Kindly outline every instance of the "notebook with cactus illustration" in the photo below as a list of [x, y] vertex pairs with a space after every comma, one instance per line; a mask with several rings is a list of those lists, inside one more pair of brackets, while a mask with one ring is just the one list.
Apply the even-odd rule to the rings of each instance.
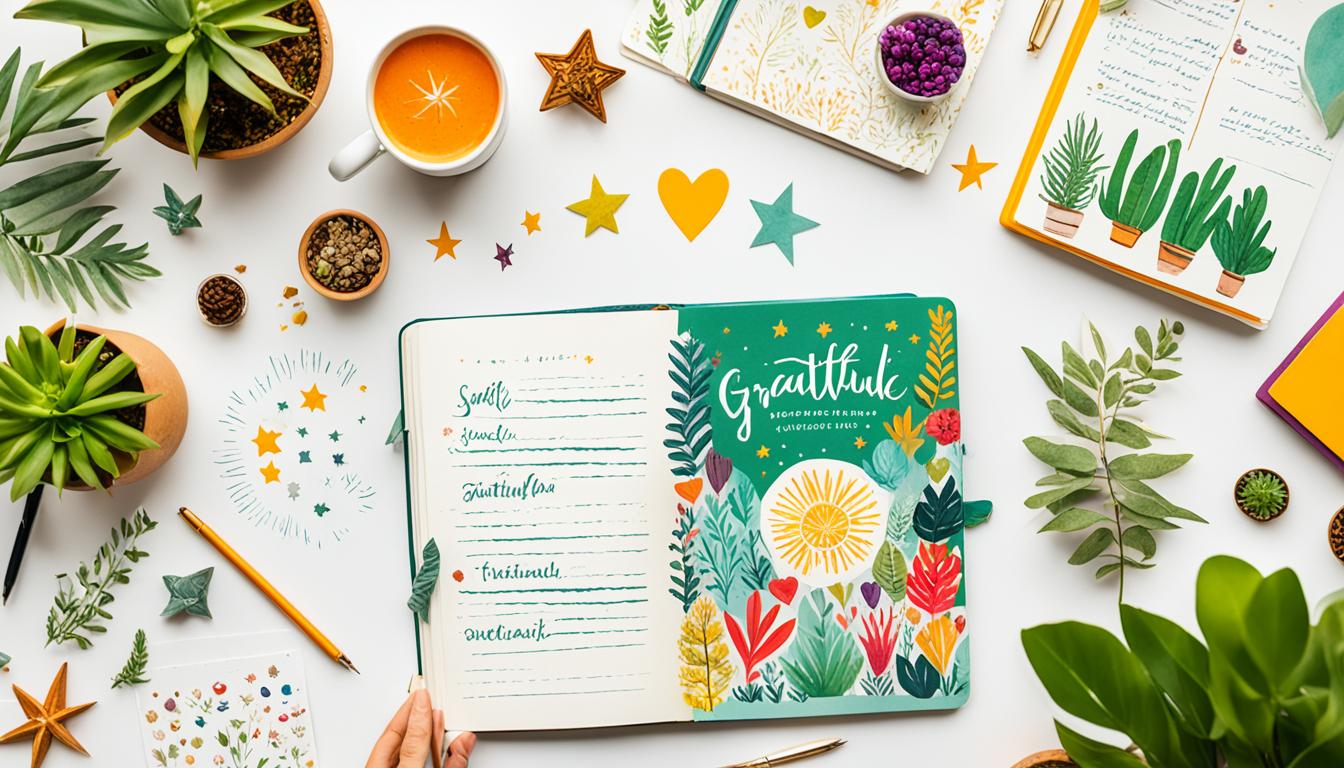
[[1135, 279], [1264, 329], [1269, 324], [1342, 140], [1330, 139], [1298, 79], [1302, 45], [1314, 21], [1338, 0], [1304, 0], [1287, 4], [1273, 0], [1129, 0], [1122, 11], [1099, 14], [1096, 0], [1088, 0], [1080, 13], [1001, 216], [1002, 225]]
[[898, 0], [812, 0], [811, 4], [789, 0], [637, 0], [621, 36], [625, 54], [670, 74], [715, 97], [882, 166], [928, 173], [932, 168], [962, 108], [1003, 4], [1003, 0], [939, 0], [918, 9], [950, 17], [962, 31], [966, 53], [965, 69], [950, 95], [936, 104], [913, 104], [888, 93], [877, 65], [876, 48], [879, 33], [897, 14], [912, 9]]
[[450, 728], [482, 731], [575, 728], [654, 722], [747, 719], [957, 708], [966, 701], [971, 681], [963, 554], [969, 504], [964, 504], [956, 311], [947, 298], [889, 297], [627, 309], [417, 321], [403, 329], [401, 347], [411, 548], [416, 555], [433, 539], [440, 554], [440, 574], [425, 617], [416, 621], [420, 663]]

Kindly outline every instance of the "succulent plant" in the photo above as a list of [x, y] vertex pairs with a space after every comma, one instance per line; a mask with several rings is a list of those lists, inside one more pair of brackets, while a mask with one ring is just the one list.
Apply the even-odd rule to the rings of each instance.
[[1245, 474], [1238, 484], [1236, 491], [1236, 498], [1239, 505], [1247, 514], [1259, 520], [1268, 520], [1283, 512], [1288, 500], [1288, 488], [1282, 477], [1276, 473], [1264, 470], [1254, 470]]
[[206, 106], [212, 76], [273, 114], [275, 105], [252, 77], [284, 93], [300, 98], [307, 97], [290, 87], [277, 67], [258, 48], [271, 42], [307, 33], [307, 28], [286, 23], [266, 14], [292, 4], [292, 0], [34, 0], [15, 13], [16, 18], [46, 20], [75, 25], [84, 31], [87, 46], [46, 73], [38, 83], [38, 88], [59, 89], [61, 103], [81, 104], [107, 90], [135, 81], [120, 95], [108, 121], [104, 148], [122, 139], [170, 103], [176, 103], [189, 155], [195, 162], [206, 137]]
[[186, 203], [166, 182], [163, 186], [166, 204], [152, 209], [155, 215], [165, 220], [171, 235], [175, 236], [180, 235], [183, 229], [190, 228], [198, 228], [203, 225], [196, 215], [204, 196], [199, 194]]
[[1202, 176], [1196, 171], [1188, 172], [1182, 179], [1163, 224], [1161, 240], [1179, 246], [1193, 252], [1199, 251], [1218, 227], [1219, 222], [1226, 222], [1232, 206], [1232, 198], [1223, 194], [1236, 171], [1236, 166], [1232, 165], [1223, 170], [1223, 158], [1216, 158]]
[[104, 477], [116, 478], [120, 473], [115, 454], [137, 455], [141, 451], [159, 448], [155, 441], [118, 418], [117, 411], [147, 403], [159, 395], [133, 391], [113, 391], [137, 366], [125, 353], [103, 355], [106, 337], [95, 337], [75, 356], [76, 329], [67, 323], [57, 344], [33, 326], [22, 327], [17, 338], [5, 339], [6, 362], [0, 363], [0, 483], [11, 480], [10, 499], [17, 500], [44, 481], [62, 490], [73, 476], [90, 487], [104, 488]]
[[1267, 189], [1262, 185], [1253, 190], [1248, 188], [1243, 190], [1242, 201], [1233, 209], [1231, 224], [1225, 218], [1217, 222], [1211, 236], [1210, 244], [1224, 270], [1233, 274], [1244, 276], [1264, 272], [1271, 264], [1277, 251], [1262, 245], [1271, 228], [1272, 221], [1264, 220], [1268, 201]]

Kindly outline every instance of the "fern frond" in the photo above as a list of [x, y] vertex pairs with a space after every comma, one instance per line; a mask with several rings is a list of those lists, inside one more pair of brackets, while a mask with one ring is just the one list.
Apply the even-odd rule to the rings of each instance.
[[674, 476], [693, 477], [703, 468], [706, 454], [711, 444], [712, 437], [710, 420], [709, 389], [712, 367], [703, 344], [692, 336], [671, 340], [673, 351], [668, 355], [671, 366], [668, 374], [674, 385], [671, 396], [677, 406], [664, 409], [672, 419], [665, 427], [674, 436], [664, 440], [664, 446], [669, 449], [668, 457], [679, 465], [673, 469]]
[[131, 653], [123, 668], [113, 677], [111, 687], [115, 689], [124, 685], [129, 687], [146, 683], [150, 681], [145, 676], [149, 656], [146, 635], [143, 629], [138, 629], [134, 637]]
[[650, 15], [648, 25], [645, 31], [646, 44], [652, 51], [660, 56], [666, 52], [668, 44], [673, 32], [673, 27], [667, 15], [666, 4], [663, 0], [653, 0], [653, 11]]
[[915, 387], [917, 396], [929, 409], [936, 409], [939, 402], [953, 397], [956, 391], [951, 387], [955, 382], [955, 343], [953, 325], [953, 312], [947, 310], [940, 304], [937, 308], [928, 310], [930, 321], [930, 340], [926, 355], [925, 371], [918, 375], [919, 384]]

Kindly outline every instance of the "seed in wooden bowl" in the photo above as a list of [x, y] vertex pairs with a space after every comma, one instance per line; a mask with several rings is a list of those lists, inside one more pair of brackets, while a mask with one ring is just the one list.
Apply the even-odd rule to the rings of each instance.
[[320, 284], [333, 291], [348, 293], [358, 291], [368, 285], [383, 267], [383, 255], [380, 241], [375, 232], [363, 221], [353, 217], [342, 215], [325, 221], [314, 230], [309, 240], [306, 256], [309, 272]]
[[237, 279], [225, 274], [216, 274], [205, 279], [198, 288], [197, 296], [198, 310], [205, 321], [213, 326], [220, 327], [229, 326], [241, 319], [247, 308], [247, 297], [242, 285]]

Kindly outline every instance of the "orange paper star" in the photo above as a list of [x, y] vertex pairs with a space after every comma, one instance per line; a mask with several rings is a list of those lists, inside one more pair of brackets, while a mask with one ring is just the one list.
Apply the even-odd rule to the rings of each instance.
[[309, 391], [301, 391], [304, 400], [300, 408], [307, 408], [311, 411], [321, 410], [325, 411], [325, 400], [327, 395], [319, 391], [315, 383]]
[[605, 123], [606, 113], [602, 98], [602, 90], [609, 86], [625, 74], [625, 70], [602, 63], [597, 58], [593, 42], [591, 30], [585, 30], [571, 50], [565, 55], [536, 53], [536, 57], [551, 77], [551, 81], [540, 107], [541, 112], [572, 103], [577, 104]]
[[953, 167], [961, 173], [961, 178], [958, 191], [964, 190], [973, 184], [980, 189], [984, 189], [981, 179], [982, 175], [998, 165], [993, 162], [979, 162], [975, 148], [972, 144], [969, 148], [967, 159], [964, 164], [952, 164]]
[[279, 482], [281, 470], [275, 466], [272, 460], [266, 467], [263, 467], [259, 470], [263, 477], [265, 483]]
[[66, 688], [68, 664], [63, 663], [51, 685], [45, 701], [39, 703], [36, 699], [16, 685], [12, 687], [19, 704], [25, 715], [29, 718], [28, 722], [0, 736], [0, 744], [10, 743], [31, 736], [33, 740], [31, 758], [31, 768], [39, 768], [43, 762], [53, 739], [85, 756], [89, 754], [64, 725], [65, 721], [94, 706], [94, 702], [73, 706], [66, 706]]
[[522, 224], [526, 229], [528, 235], [541, 230], [540, 223], [540, 212], [536, 213], [525, 211], [525, 216]]
[[455, 246], [461, 242], [461, 240], [452, 238], [446, 226], [446, 222], [441, 222], [440, 232], [437, 238], [426, 240], [428, 244], [435, 246], [436, 250], [435, 261], [439, 260], [442, 256], [447, 255], [454, 259], [456, 258], [454, 250]]
[[280, 453], [281, 451], [277, 442], [282, 433], [269, 431], [259, 426], [257, 436], [250, 441], [257, 445], [258, 455], [259, 457], [267, 453]]

